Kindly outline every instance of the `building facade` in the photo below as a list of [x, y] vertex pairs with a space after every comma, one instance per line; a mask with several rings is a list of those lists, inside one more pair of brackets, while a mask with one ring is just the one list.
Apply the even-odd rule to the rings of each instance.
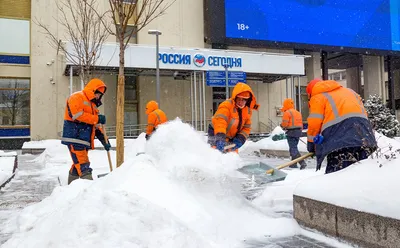
[[[62, 45], [68, 45], [68, 40], [64, 27], [54, 20], [62, 16], [54, 1], [40, 0], [29, 0], [13, 1], [3, 0], [0, 9], [0, 35], [7, 39], [0, 39], [0, 104], [1, 108], [0, 127], [5, 130], [15, 129], [19, 136], [25, 136], [35, 140], [60, 138], [66, 100], [70, 93], [81, 90], [82, 86], [79, 77], [74, 73], [70, 78], [69, 71], [71, 65], [63, 54], [48, 42], [48, 38], [36, 23], [41, 22], [46, 24], [50, 30], [58, 36]], [[166, 113], [169, 119], [179, 118], [194, 125], [200, 130], [204, 130], [220, 102], [226, 98], [225, 87], [203, 87], [203, 81], [207, 80], [205, 69], [193, 70], [189, 68], [168, 66], [167, 63], [183, 64], [185, 58], [171, 56], [173, 49], [180, 50], [188, 49], [197, 50], [201, 55], [212, 51], [212, 46], [205, 42], [205, 31], [204, 4], [203, 0], [176, 0], [166, 13], [152, 22], [133, 37], [129, 51], [144, 50], [149, 47], [154, 50], [154, 55], [147, 54], [137, 58], [140, 63], [136, 66], [126, 59], [125, 114], [125, 125], [132, 126], [146, 124], [145, 106], [148, 101], [156, 99], [155, 54], [155, 36], [148, 34], [148, 30], [154, 29], [162, 31], [159, 45], [164, 51], [167, 57], [160, 56], [161, 79], [160, 101], [161, 107]], [[247, 70], [247, 82], [253, 89], [261, 106], [260, 110], [253, 115], [253, 132], [266, 132], [270, 128], [279, 123], [281, 118], [279, 108], [286, 97], [295, 97], [297, 106], [303, 113], [303, 118], [307, 119], [308, 109], [305, 87], [308, 81], [322, 75], [320, 52], [309, 52], [304, 55], [295, 55], [293, 49], [272, 49], [267, 47], [227, 46], [229, 51], [240, 56], [246, 52], [259, 56], [266, 55], [287, 58], [300, 58], [306, 63], [286, 72], [290, 65], [279, 65], [280, 71], [270, 71], [274, 62], [256, 71]], [[99, 76], [108, 86], [103, 105], [100, 109], [107, 117], [107, 127], [115, 126], [116, 115], [117, 69], [108, 61], [117, 58], [118, 52], [109, 56], [104, 52], [109, 64], [105, 65], [105, 69]], [[368, 73], [364, 72], [364, 78], [377, 80], [370, 84], [364, 79], [364, 88], [365, 94], [372, 92], [383, 93], [384, 78], [381, 71], [382, 64], [374, 56], [370, 56]], [[359, 91], [357, 83], [349, 77], [350, 71], [342, 82]], [[115, 36], [109, 36], [105, 45], [114, 49], [118, 48]], [[109, 9], [108, 1], [98, 1], [99, 12]], [[224, 71], [222, 65], [208, 70]], [[144, 66], [149, 60], [154, 66]], [[8, 131], [8, 136], [14, 136], [12, 132]], [[221, 49], [215, 49], [217, 53], [221, 53]]]

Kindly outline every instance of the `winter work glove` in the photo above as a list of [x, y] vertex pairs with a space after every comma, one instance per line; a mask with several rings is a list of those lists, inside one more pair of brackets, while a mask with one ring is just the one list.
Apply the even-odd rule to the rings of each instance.
[[322, 144], [324, 139], [325, 138], [321, 135], [319, 134], [315, 136], [313, 140], [314, 142], [314, 144]]
[[236, 147], [234, 147], [234, 149], [238, 149], [245, 143], [246, 139], [243, 135], [240, 134], [236, 135], [232, 141], [234, 145], [235, 143]]
[[106, 124], [106, 119], [105, 115], [98, 115], [98, 123], [101, 124]]
[[225, 143], [226, 143], [225, 141], [221, 140], [217, 140], [216, 143], [216, 147], [219, 151], [224, 152]]
[[224, 152], [224, 148], [226, 144], [226, 143], [225, 139], [226, 135], [222, 133], [217, 133], [216, 138], [216, 143], [215, 141], [216, 147], [219, 151]]
[[111, 147], [110, 143], [106, 143], [104, 144], [103, 145], [105, 150], [108, 151], [109, 151]]
[[315, 144], [312, 142], [308, 141], [307, 144], [307, 148], [308, 152], [313, 153], [315, 153]]

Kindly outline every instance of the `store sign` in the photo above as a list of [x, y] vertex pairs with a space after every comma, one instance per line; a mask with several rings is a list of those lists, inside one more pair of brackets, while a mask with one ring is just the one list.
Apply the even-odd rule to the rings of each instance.
[[223, 66], [228, 65], [229, 68], [242, 68], [242, 59], [239, 57], [233, 57], [211, 56], [207, 56], [198, 53], [193, 56], [190, 54], [166, 53], [159, 53], [159, 61], [164, 64], [192, 65], [191, 63], [198, 67], [203, 67], [207, 65], [211, 67], [219, 67]]
[[[158, 63], [160, 70], [173, 70], [178, 71], [182, 70], [191, 71], [223, 71], [227, 65], [229, 71], [264, 74], [304, 75], [304, 60], [305, 56], [289, 54], [272, 54], [263, 52], [243, 51], [215, 49], [167, 47], [159, 47], [158, 55], [156, 57], [156, 48], [153, 46], [133, 45], [128, 46], [125, 52], [125, 68], [151, 69], [155, 69]], [[116, 44], [103, 44], [101, 51], [101, 55], [96, 62], [96, 66], [113, 67], [119, 67], [118, 45]], [[67, 43], [67, 51], [75, 55], [75, 48], [72, 43]], [[73, 60], [66, 63], [74, 65]]]

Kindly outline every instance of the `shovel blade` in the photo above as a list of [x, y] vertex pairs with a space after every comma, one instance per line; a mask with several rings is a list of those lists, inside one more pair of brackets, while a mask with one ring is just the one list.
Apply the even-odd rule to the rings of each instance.
[[[255, 180], [259, 183], [263, 184], [264, 183], [269, 183], [283, 180], [286, 178], [287, 174], [279, 170], [275, 169], [276, 168], [261, 162], [255, 164], [247, 165], [237, 170], [247, 175], [252, 176], [254, 175]], [[274, 169], [274, 171], [273, 175], [266, 174], [266, 171], [270, 169]]]

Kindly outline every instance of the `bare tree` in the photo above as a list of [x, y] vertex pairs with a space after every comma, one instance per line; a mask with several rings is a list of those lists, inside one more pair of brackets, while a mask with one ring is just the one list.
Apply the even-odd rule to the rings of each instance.
[[109, 11], [99, 14], [98, 7], [98, 0], [56, 0], [55, 3], [59, 12], [58, 18], [54, 17], [55, 21], [61, 25], [65, 30], [65, 34], [63, 38], [73, 46], [72, 51], [62, 44], [62, 40], [58, 37], [57, 32], [53, 32], [51, 28], [38, 20], [34, 20], [34, 23], [42, 29], [43, 33], [47, 35], [50, 40], [50, 45], [57, 49], [57, 53], [61, 50], [65, 55], [67, 60], [71, 62], [75, 66], [79, 68], [80, 79], [86, 84], [89, 81], [91, 72], [95, 69], [96, 61], [100, 58], [102, 45], [108, 37], [111, 24], [106, 21]]
[[[124, 162], [124, 121], [125, 87], [124, 67], [125, 65], [125, 50], [129, 43], [130, 39], [146, 26], [152, 21], [164, 14], [167, 9], [176, 1], [174, 0], [109, 0], [113, 22], [115, 27], [115, 32], [110, 30], [110, 33], [116, 36], [119, 44], [119, 68], [117, 92], [117, 118], [116, 122], [117, 156], [117, 168]], [[128, 30], [129, 25], [134, 28]]]
[[15, 125], [18, 123], [23, 122], [24, 117], [23, 110], [29, 108], [28, 102], [29, 104], [29, 91], [26, 89], [22, 89], [18, 88], [18, 84], [16, 82], [13, 87], [6, 90], [1, 91], [1, 95], [0, 99], [2, 100], [2, 104], [0, 106], [2, 109], [3, 115], [8, 117], [11, 125]]

